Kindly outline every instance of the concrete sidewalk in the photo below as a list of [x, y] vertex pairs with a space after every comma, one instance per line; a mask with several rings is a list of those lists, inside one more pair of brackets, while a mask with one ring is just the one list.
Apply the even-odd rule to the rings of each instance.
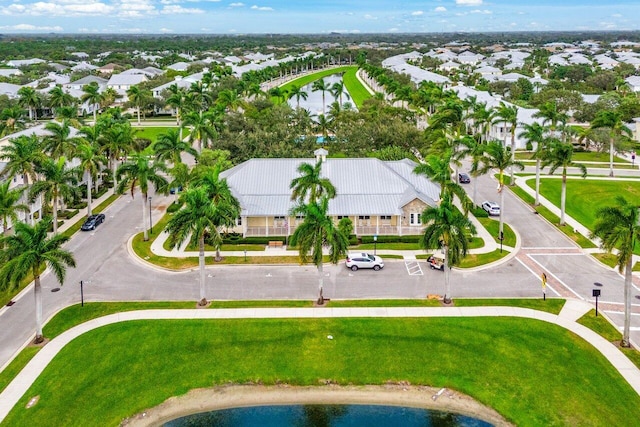
[[[79, 210], [78, 214], [77, 214], [71, 218], [64, 220], [64, 223], [58, 228], [58, 232], [60, 233], [64, 232], [70, 228], [87, 215], [87, 207]], [[92, 209], [95, 210], [95, 208], [105, 201], [111, 196], [113, 195], [113, 189], [108, 189], [106, 193], [99, 197], [98, 199], [92, 200]]]
[[175, 320], [194, 319], [245, 319], [284, 318], [288, 319], [301, 318], [370, 318], [483, 317], [516, 317], [541, 320], [564, 328], [576, 334], [595, 347], [620, 373], [636, 392], [640, 395], [640, 370], [614, 345], [593, 331], [575, 322], [575, 320], [591, 309], [591, 305], [583, 301], [569, 299], [559, 315], [524, 308], [506, 307], [441, 307], [435, 308], [413, 307], [294, 308], [260, 308], [230, 309], [146, 310], [118, 313], [91, 320], [69, 329], [45, 345], [7, 387], [0, 395], [0, 423], [58, 353], [72, 340], [85, 333], [102, 326], [120, 322], [148, 319], [171, 319]]

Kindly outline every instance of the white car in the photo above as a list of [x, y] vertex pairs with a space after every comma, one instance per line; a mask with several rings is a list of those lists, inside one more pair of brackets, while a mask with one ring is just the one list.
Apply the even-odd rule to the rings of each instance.
[[346, 259], [346, 267], [351, 269], [352, 271], [356, 271], [360, 268], [368, 268], [377, 271], [384, 267], [384, 263], [381, 257], [374, 255], [366, 253], [349, 253]]
[[486, 211], [489, 215], [495, 216], [499, 216], [500, 214], [500, 207], [496, 202], [490, 201], [486, 201], [482, 203], [482, 209]]

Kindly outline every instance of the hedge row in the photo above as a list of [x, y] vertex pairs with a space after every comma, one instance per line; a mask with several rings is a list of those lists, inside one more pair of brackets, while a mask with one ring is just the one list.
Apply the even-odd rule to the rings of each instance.
[[[377, 238], [377, 243], [418, 243], [420, 239], [421, 235], [414, 235], [397, 236], [389, 235], [391, 236], [384, 235], [382, 236], [378, 235]], [[362, 244], [374, 243], [374, 236], [361, 236], [360, 239]]]

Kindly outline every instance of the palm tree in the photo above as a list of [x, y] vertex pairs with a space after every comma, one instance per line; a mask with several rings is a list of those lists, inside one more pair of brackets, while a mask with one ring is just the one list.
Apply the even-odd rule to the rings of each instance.
[[199, 252], [200, 294], [199, 305], [207, 305], [205, 289], [205, 236], [210, 235], [215, 242], [221, 240], [219, 229], [220, 225], [235, 221], [239, 213], [237, 202], [228, 205], [224, 200], [235, 200], [228, 189], [226, 194], [217, 199], [212, 199], [209, 188], [205, 185], [189, 188], [181, 195], [180, 202], [184, 205], [168, 222], [166, 230], [169, 234], [169, 243], [172, 247], [179, 246], [186, 240], [192, 238], [198, 242]]
[[29, 214], [29, 209], [25, 204], [19, 203], [22, 197], [25, 188], [21, 187], [10, 189], [11, 181], [6, 181], [0, 184], [0, 218], [2, 218], [3, 234], [6, 238], [8, 234], [9, 226], [9, 219], [14, 226], [19, 220], [18, 212]]
[[425, 158], [425, 162], [417, 165], [414, 169], [414, 173], [420, 175], [425, 175], [431, 180], [439, 184], [440, 188], [440, 199], [444, 200], [445, 196], [457, 196], [466, 210], [468, 207], [465, 202], [466, 198], [466, 193], [462, 187], [451, 179], [451, 169], [450, 165], [452, 161], [452, 152], [447, 150], [440, 155], [430, 154]]
[[20, 175], [24, 175], [27, 186], [32, 182], [35, 182], [37, 178], [36, 167], [46, 159], [46, 157], [42, 150], [40, 141], [36, 135], [26, 136], [24, 135], [14, 139], [10, 139], [8, 144], [3, 146], [0, 150], [0, 157], [7, 162], [5, 167], [0, 173], [0, 177], [11, 177]]
[[107, 164], [107, 160], [105, 156], [99, 154], [98, 146], [85, 141], [77, 146], [76, 156], [80, 161], [79, 167], [84, 173], [87, 178], [87, 216], [92, 216], [92, 190], [93, 180], [102, 169], [103, 165]]
[[339, 81], [334, 83], [333, 84], [330, 89], [331, 94], [334, 98], [339, 100], [339, 105], [342, 106], [343, 102], [342, 103], [343, 95], [349, 96], [345, 91], [345, 87], [343, 79]]
[[308, 97], [308, 93], [305, 91], [300, 87], [296, 85], [292, 85], [288, 93], [288, 98], [290, 99], [295, 97], [297, 103], [296, 108], [299, 108], [299, 102], [300, 98], [304, 99], [305, 101]]
[[2, 136], [7, 135], [13, 133], [17, 130], [20, 130], [25, 128], [24, 118], [25, 110], [18, 106], [14, 106], [3, 109], [0, 115], [0, 120], [2, 120], [3, 129]]
[[66, 273], [66, 267], [76, 267], [75, 260], [71, 252], [62, 249], [62, 245], [69, 240], [69, 236], [59, 235], [47, 236], [47, 232], [51, 224], [51, 218], [47, 217], [40, 221], [33, 227], [24, 223], [17, 223], [15, 227], [15, 233], [2, 239], [4, 249], [0, 256], [4, 264], [0, 270], [0, 281], [3, 287], [16, 288], [25, 277], [32, 276], [34, 280], [34, 290], [36, 310], [36, 334], [35, 343], [43, 342], [42, 326], [42, 294], [40, 276], [46, 265], [54, 273], [58, 281], [62, 286]]
[[18, 104], [23, 107], [28, 109], [29, 113], [29, 120], [37, 120], [37, 108], [41, 105], [42, 101], [40, 93], [33, 88], [28, 86], [23, 86], [17, 91], [18, 99]]
[[184, 121], [184, 125], [191, 127], [191, 132], [189, 136], [189, 140], [191, 143], [196, 142], [200, 151], [209, 145], [207, 142], [214, 139], [217, 135], [217, 134], [214, 124], [214, 113], [210, 112], [191, 111], [185, 115]]
[[300, 203], [292, 209], [291, 214], [296, 216], [300, 215], [304, 216], [304, 221], [296, 229], [290, 239], [291, 245], [298, 247], [300, 259], [304, 264], [310, 259], [317, 266], [319, 281], [319, 294], [317, 302], [320, 306], [324, 303], [323, 290], [324, 275], [323, 270], [323, 248], [328, 245], [329, 251], [329, 260], [335, 265], [346, 252], [348, 245], [348, 239], [337, 227], [332, 219], [328, 214], [329, 197], [323, 196], [318, 200], [313, 200], [306, 204]]
[[499, 236], [503, 235], [504, 192], [504, 171], [508, 168], [516, 168], [521, 170], [525, 167], [520, 161], [514, 160], [505, 146], [499, 141], [492, 141], [487, 144], [484, 155], [481, 157], [478, 168], [472, 168], [472, 172], [476, 172], [482, 176], [493, 169], [498, 169], [499, 173], [499, 180], [498, 191], [500, 195]]
[[435, 249], [442, 247], [444, 254], [445, 292], [443, 300], [448, 305], [451, 301], [450, 278], [450, 267], [458, 265], [468, 252], [468, 236], [476, 232], [475, 228], [469, 219], [453, 206], [451, 196], [447, 194], [439, 206], [431, 207], [427, 207], [422, 214], [422, 223], [427, 225], [424, 230], [420, 240], [420, 245], [426, 249]]
[[618, 111], [606, 110], [600, 110], [597, 114], [593, 121], [591, 123], [591, 128], [595, 129], [600, 128], [608, 128], [610, 131], [610, 146], [609, 150], [610, 158], [610, 169], [609, 176], [614, 177], [613, 167], [614, 143], [616, 137], [620, 137], [623, 135], [632, 136], [632, 131], [624, 124], [622, 112]]
[[623, 196], [617, 196], [616, 201], [617, 206], [606, 206], [597, 211], [597, 218], [591, 238], [598, 237], [602, 248], [609, 252], [617, 248], [616, 261], [620, 274], [624, 271], [625, 282], [624, 289], [625, 315], [621, 347], [630, 347], [630, 337], [631, 301], [633, 258], [633, 252], [640, 242], [640, 219], [639, 206], [630, 204]]
[[57, 109], [62, 107], [73, 106], [76, 99], [69, 93], [65, 92], [63, 88], [59, 86], [56, 86], [48, 92], [49, 96], [49, 105], [53, 108], [56, 115], [57, 115]]
[[51, 134], [43, 137], [43, 150], [49, 154], [52, 158], [56, 159], [66, 155], [72, 159], [79, 139], [70, 137], [71, 129], [67, 121], [63, 121], [62, 123], [50, 122], [45, 125], [45, 129]]
[[570, 143], [564, 143], [558, 140], [553, 140], [550, 143], [547, 151], [543, 158], [542, 167], [550, 166], [549, 174], [553, 174], [558, 168], [562, 169], [561, 209], [560, 226], [565, 225], [565, 212], [566, 192], [567, 170], [568, 167], [576, 167], [580, 169], [582, 178], [587, 177], [587, 168], [582, 164], [573, 162], [572, 158], [573, 152], [573, 145]]
[[[481, 142], [481, 136], [477, 134], [476, 138], [464, 138], [463, 142], [464, 146], [461, 152], [462, 157], [470, 156], [471, 160], [472, 170], [473, 170], [472, 175], [474, 178], [478, 177], [477, 171], [479, 163], [484, 153], [486, 146], [487, 145]], [[477, 205], [477, 179], [473, 180], [473, 197], [472, 202]]]
[[164, 163], [150, 161], [146, 156], [136, 152], [129, 161], [120, 165], [117, 171], [117, 175], [120, 180], [118, 184], [117, 190], [119, 194], [123, 193], [125, 188], [129, 187], [132, 198], [134, 198], [134, 189], [139, 185], [142, 198], [142, 227], [144, 231], [144, 241], [149, 240], [148, 231], [148, 226], [152, 224], [147, 224], [146, 217], [149, 186], [150, 182], [154, 185], [156, 192], [167, 192], [168, 183], [166, 179], [160, 172], [168, 172]]
[[231, 89], [227, 89], [219, 92], [218, 97], [215, 103], [221, 106], [223, 110], [237, 111], [243, 104], [243, 102], [237, 91]]
[[188, 104], [186, 96], [186, 91], [174, 84], [168, 88], [170, 94], [166, 100], [167, 105], [173, 107], [176, 111], [176, 122], [179, 129], [179, 134], [181, 140], [182, 138], [182, 114], [186, 105]]
[[328, 85], [323, 78], [320, 79], [315, 81], [312, 85], [312, 91], [321, 91], [322, 93], [323, 109], [323, 114], [326, 114], [326, 110], [325, 95], [326, 92], [330, 90]]
[[543, 104], [539, 107], [539, 111], [532, 116], [538, 118], [543, 118], [543, 125], [549, 124], [550, 130], [555, 138], [556, 137], [555, 132], [557, 130], [558, 124], [562, 125], [566, 124], [569, 117], [566, 113], [558, 109], [558, 105], [557, 102], [549, 101]]
[[51, 159], [47, 159], [36, 168], [42, 179], [36, 182], [30, 187], [29, 196], [32, 202], [40, 195], [44, 195], [44, 199], [46, 203], [52, 202], [53, 226], [53, 232], [57, 233], [58, 226], [57, 221], [58, 207], [58, 203], [61, 198], [65, 202], [74, 198], [77, 194], [77, 190], [76, 186], [77, 182], [78, 168], [67, 168], [67, 159], [63, 156], [55, 160]]
[[315, 166], [308, 163], [302, 163], [298, 166], [297, 170], [300, 176], [292, 180], [290, 184], [292, 190], [291, 200], [299, 200], [301, 203], [307, 200], [311, 203], [315, 203], [319, 198], [324, 197], [331, 199], [335, 197], [336, 193], [336, 189], [328, 178], [321, 178], [322, 161], [318, 160]]
[[149, 90], [140, 88], [138, 85], [132, 85], [126, 92], [129, 101], [136, 107], [137, 113], [137, 121], [139, 126], [141, 122], [140, 119], [140, 113], [141, 107], [148, 103], [151, 93]]
[[[518, 108], [515, 106], [508, 105], [503, 102], [502, 101], [496, 111], [494, 122], [500, 122], [504, 123], [505, 129], [508, 125], [511, 138], [511, 160], [515, 161], [515, 135], [518, 122], [517, 120]], [[510, 185], [515, 185], [514, 174], [513, 168], [510, 169]], [[505, 134], [505, 147], [506, 145], [506, 132]]]
[[187, 153], [197, 158], [197, 151], [191, 145], [180, 138], [179, 131], [170, 128], [166, 133], [161, 133], [158, 137], [157, 141], [153, 144], [153, 151], [155, 152], [157, 160], [163, 160], [170, 161], [174, 165], [182, 162], [181, 155], [183, 153]]
[[105, 129], [100, 140], [101, 147], [101, 151], [107, 155], [111, 164], [114, 189], [114, 194], [116, 194], [117, 182], [117, 164], [119, 158], [129, 152], [133, 146], [134, 140], [134, 132], [129, 123], [116, 123]]
[[532, 124], [524, 124], [524, 130], [519, 135], [520, 138], [524, 138], [528, 142], [533, 145], [535, 144], [535, 150], [533, 156], [536, 160], [536, 174], [535, 183], [536, 187], [535, 206], [539, 205], [539, 196], [541, 161], [545, 154], [548, 145], [548, 141], [545, 135], [547, 129], [544, 126], [537, 122], [533, 122]]
[[192, 181], [192, 185], [196, 187], [202, 187], [206, 189], [209, 198], [216, 207], [216, 211], [217, 215], [214, 222], [216, 226], [216, 230], [210, 236], [216, 249], [216, 261], [221, 261], [220, 250], [220, 246], [222, 242], [219, 231], [219, 228], [224, 226], [229, 227], [235, 225], [235, 221], [240, 215], [240, 206], [238, 201], [232, 194], [228, 186], [226, 179], [220, 179], [220, 173], [222, 170], [221, 163], [211, 167], [199, 168], [197, 174]]
[[83, 103], [87, 102], [93, 106], [93, 121], [94, 125], [96, 124], [97, 112], [101, 105], [105, 100], [105, 95], [100, 92], [100, 88], [97, 82], [93, 82], [89, 84], [82, 87], [83, 94], [80, 98]]
[[276, 86], [278, 87], [271, 88], [268, 92], [269, 95], [276, 98], [278, 101], [283, 102], [287, 94], [287, 91], [283, 90], [280, 86]]

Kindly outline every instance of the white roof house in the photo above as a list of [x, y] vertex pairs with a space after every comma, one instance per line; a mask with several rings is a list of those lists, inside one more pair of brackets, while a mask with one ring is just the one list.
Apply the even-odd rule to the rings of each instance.
[[27, 66], [45, 62], [47, 61], [37, 58], [30, 58], [32, 59], [18, 60], [10, 60], [6, 62], [6, 64], [12, 67], [16, 67]]
[[172, 70], [179, 71], [186, 71], [190, 64], [186, 62], [178, 62], [167, 66], [167, 68]]
[[419, 83], [423, 81], [430, 81], [439, 84], [446, 84], [450, 82], [450, 79], [439, 74], [428, 71], [407, 63], [403, 55], [386, 58], [382, 63], [383, 68], [388, 68], [394, 71], [410, 75], [412, 82]]
[[119, 101], [125, 103], [127, 99], [126, 91], [132, 86], [137, 85], [143, 82], [148, 80], [147, 74], [125, 74], [121, 73], [119, 74], [112, 75], [107, 84], [107, 88], [113, 88], [119, 94], [123, 96]]
[[[328, 178], [336, 188], [336, 197], [329, 201], [329, 215], [336, 217], [367, 217], [374, 216], [393, 217], [404, 225], [420, 225], [417, 217], [426, 206], [435, 206], [440, 196], [440, 187], [425, 177], [413, 173], [416, 163], [407, 159], [400, 161], [384, 161], [373, 158], [327, 158], [322, 165], [322, 176]], [[299, 175], [297, 168], [303, 162], [315, 164], [317, 159], [284, 158], [272, 159], [266, 158], [249, 160], [221, 173], [221, 178], [225, 178], [233, 194], [239, 200], [243, 225], [249, 223], [251, 218], [287, 217], [296, 202], [291, 200], [290, 182]]]
[[106, 88], [108, 80], [97, 76], [92, 76], [90, 75], [69, 83], [63, 85], [69, 89], [82, 90], [83, 86], [96, 82], [102, 89]]
[[6, 95], [10, 98], [17, 98], [17, 94], [18, 90], [23, 86], [7, 83], [0, 83], [0, 95]]
[[640, 76], [631, 76], [625, 79], [626, 82], [634, 92], [640, 92]]
[[8, 77], [14, 75], [21, 75], [22, 73], [19, 69], [11, 68], [0, 68], [0, 76], [4, 77]]

